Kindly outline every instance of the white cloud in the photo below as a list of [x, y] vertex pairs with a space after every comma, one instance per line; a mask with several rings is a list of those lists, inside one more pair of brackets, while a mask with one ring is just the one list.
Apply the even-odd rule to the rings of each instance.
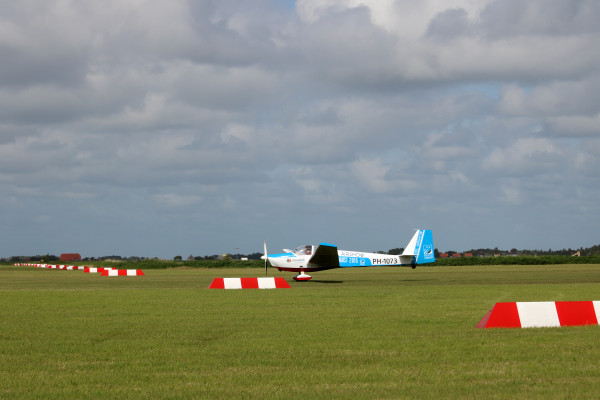
[[517, 204], [521, 202], [522, 200], [522, 195], [520, 191], [516, 187], [512, 186], [505, 185], [501, 188], [503, 195], [503, 200], [504, 200], [509, 203], [513, 204]]
[[554, 145], [549, 139], [539, 138], [523, 138], [518, 140], [510, 146], [504, 149], [495, 148], [491, 153], [484, 161], [484, 166], [491, 170], [509, 173], [528, 173], [543, 172], [547, 170], [546, 168], [555, 166], [552, 164], [560, 164], [560, 159], [562, 155], [561, 149]]
[[352, 163], [351, 167], [354, 175], [364, 188], [365, 187], [369, 192], [378, 193], [384, 193], [389, 191], [391, 187], [391, 184], [385, 180], [386, 175], [390, 169], [390, 167], [384, 165], [381, 159], [375, 159], [371, 160], [360, 158], [360, 159]]
[[204, 198], [202, 196], [190, 195], [182, 195], [175, 193], [165, 193], [163, 194], [155, 195], [153, 196], [156, 201], [169, 207], [182, 207], [196, 205], [200, 204]]
[[476, 19], [482, 10], [489, 1], [461, 0], [445, 1], [435, 0], [413, 1], [373, 0], [297, 0], [296, 7], [302, 21], [309, 24], [314, 23], [327, 14], [360, 7], [365, 7], [369, 9], [372, 23], [406, 39], [418, 39], [424, 35], [431, 20], [438, 14], [448, 10], [459, 9], [464, 9], [472, 19]]

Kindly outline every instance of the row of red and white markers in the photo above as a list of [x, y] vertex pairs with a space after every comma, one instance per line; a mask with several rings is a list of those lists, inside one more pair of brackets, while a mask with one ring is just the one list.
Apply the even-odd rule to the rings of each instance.
[[93, 267], [84, 266], [62, 265], [43, 264], [29, 263], [15, 263], [14, 266], [30, 266], [34, 267], [51, 269], [68, 270], [81, 270], [85, 273], [98, 273], [102, 276], [142, 276], [145, 274], [139, 269], [117, 269], [113, 268]]

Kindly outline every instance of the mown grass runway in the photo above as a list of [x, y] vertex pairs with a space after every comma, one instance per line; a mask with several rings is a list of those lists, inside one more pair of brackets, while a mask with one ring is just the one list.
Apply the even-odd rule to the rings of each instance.
[[293, 283], [290, 274], [269, 272], [287, 278], [293, 289], [267, 290], [206, 290], [214, 276], [262, 276], [261, 269], [183, 269], [147, 270], [144, 277], [106, 277], [74, 271], [47, 270], [28, 267], [0, 266], [0, 398], [9, 398], [475, 398], [595, 398], [600, 391], [600, 327], [480, 330], [474, 326], [497, 301], [600, 300], [600, 265], [553, 265], [545, 266], [518, 266], [391, 268], [343, 269], [315, 273], [311, 282]]

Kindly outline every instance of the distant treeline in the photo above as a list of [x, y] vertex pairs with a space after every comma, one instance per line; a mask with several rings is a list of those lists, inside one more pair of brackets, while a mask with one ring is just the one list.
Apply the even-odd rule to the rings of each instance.
[[[571, 256], [551, 255], [544, 256], [509, 256], [487, 257], [468, 257], [438, 258], [435, 263], [418, 265], [419, 268], [434, 266], [454, 266], [477, 265], [541, 265], [564, 264], [600, 264], [600, 255], [575, 257]], [[145, 269], [160, 268], [174, 268], [178, 267], [189, 268], [264, 268], [264, 261], [260, 260], [253, 260], [243, 261], [226, 257], [224, 259], [216, 260], [186, 260], [176, 261], [154, 260], [145, 260], [134, 262], [125, 261], [104, 263], [104, 264], [116, 267]]]
[[[226, 257], [218, 260], [172, 260], [146, 259], [134, 261], [126, 260], [111, 260], [72, 262], [68, 264], [83, 265], [94, 267], [110, 267], [126, 269], [155, 269], [180, 268], [264, 268], [264, 260], [253, 260], [243, 261]], [[433, 266], [450, 266], [487, 265], [541, 265], [564, 264], [600, 264], [600, 255], [575, 257], [571, 256], [549, 255], [545, 256], [509, 256], [487, 257], [461, 257], [439, 258], [434, 263], [418, 265], [418, 268], [427, 268]], [[51, 261], [50, 263], [63, 263], [58, 261]], [[11, 263], [7, 260], [2, 261], [6, 264]], [[273, 268], [269, 266], [270, 271]]]
[[425, 265], [438, 266], [454, 266], [477, 265], [539, 265], [562, 264], [600, 264], [600, 254], [589, 256], [553, 255], [532, 255], [510, 256], [484, 257], [459, 257], [437, 258], [435, 263]]
[[[230, 257], [226, 257], [218, 260], [173, 260], [149, 259], [130, 260], [126, 259], [118, 260], [86, 260], [74, 262], [49, 261], [48, 264], [63, 264], [96, 267], [111, 267], [119, 269], [155, 269], [178, 268], [264, 268], [264, 261], [260, 260], [252, 260], [244, 261], [231, 259]], [[22, 261], [10, 261], [5, 259], [0, 261], [6, 264], [18, 263]], [[41, 261], [30, 261], [33, 263], [37, 263]]]
[[[440, 257], [440, 252], [435, 248], [436, 263], [426, 265], [448, 266], [459, 265], [509, 265], [563, 264], [600, 263], [600, 245], [596, 245], [589, 248], [553, 250], [521, 250], [513, 249], [509, 250], [489, 249], [473, 249], [460, 253], [452, 251], [446, 252], [447, 258]], [[188, 267], [213, 268], [219, 268], [231, 266], [240, 267], [257, 267], [265, 264], [260, 258], [262, 253], [249, 254], [190, 256], [186, 258], [175, 256], [173, 260], [139, 257], [124, 257], [116, 255], [93, 258], [85, 258], [81, 261], [73, 264], [108, 265], [117, 267], [123, 265], [139, 265], [139, 268], [167, 268], [179, 266]], [[0, 261], [9, 263], [26, 262], [60, 263], [59, 257], [47, 254], [46, 255], [24, 256], [14, 256]], [[381, 253], [394, 254], [402, 254], [403, 248], [395, 248]], [[467, 253], [471, 256], [463, 256]]]
[[[514, 248], [510, 250], [499, 250], [498, 248], [490, 249], [473, 249], [462, 252], [464, 253], [470, 253], [476, 256], [514, 255], [539, 256], [571, 256], [577, 254], [581, 256], [587, 256], [600, 255], [600, 245], [596, 245], [588, 248], [570, 249], [572, 248], [556, 250], [551, 249], [545, 250], [538, 249], [534, 250], [525, 249], [521, 250]], [[447, 252], [451, 254], [457, 252], [449, 251]]]
[[[172, 259], [175, 261], [221, 261], [226, 259], [233, 260], [240, 260], [244, 258], [251, 260], [260, 260], [262, 253], [254, 253], [249, 255], [244, 255], [240, 254], [232, 255], [228, 254], [224, 255], [216, 255], [194, 256], [190, 255], [187, 259], [184, 259], [180, 256], [176, 256]], [[151, 258], [135, 256], [125, 257], [117, 255], [110, 255], [112, 256], [90, 257], [82, 258], [82, 261], [77, 263], [81, 264], [92, 261], [125, 262], [163, 262], [168, 260], [156, 258], [158, 257]], [[47, 255], [23, 256], [13, 256], [9, 258], [0, 259], [3, 262], [30, 262], [53, 263], [59, 263], [61, 258], [55, 255], [45, 254]]]

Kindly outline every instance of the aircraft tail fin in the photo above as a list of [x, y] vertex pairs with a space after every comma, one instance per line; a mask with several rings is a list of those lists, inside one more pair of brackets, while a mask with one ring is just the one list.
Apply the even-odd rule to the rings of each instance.
[[417, 230], [402, 254], [401, 257], [402, 264], [410, 264], [414, 267], [418, 264], [430, 263], [435, 261], [433, 242], [432, 234], [431, 230]]

